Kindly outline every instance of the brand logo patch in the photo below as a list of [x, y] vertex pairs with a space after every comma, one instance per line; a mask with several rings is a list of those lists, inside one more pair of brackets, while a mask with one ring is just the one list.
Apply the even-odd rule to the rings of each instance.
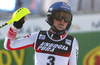
[[39, 46], [37, 50], [47, 51], [52, 52], [53, 52], [58, 49], [59, 51], [59, 49], [62, 50], [67, 51], [68, 49], [68, 47], [64, 45], [54, 44], [54, 43], [42, 42]]
[[40, 34], [39, 39], [44, 40], [45, 40], [45, 37], [47, 36]]
[[67, 39], [65, 40], [65, 44], [69, 45], [70, 47], [71, 45], [71, 40]]

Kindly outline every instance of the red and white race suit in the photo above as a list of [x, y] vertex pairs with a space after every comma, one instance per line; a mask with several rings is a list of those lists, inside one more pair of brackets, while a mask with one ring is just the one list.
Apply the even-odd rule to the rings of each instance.
[[52, 39], [48, 34], [48, 31], [41, 31], [35, 32], [30, 35], [25, 36], [19, 39], [15, 40], [16, 36], [18, 32], [18, 29], [16, 29], [12, 27], [10, 27], [10, 28], [5, 39], [4, 46], [5, 49], [10, 50], [17, 50], [26, 48], [32, 46], [35, 50], [35, 65], [77, 65], [78, 51], [78, 45], [77, 40], [73, 37], [67, 34], [66, 35], [62, 35], [62, 39], [56, 40]]

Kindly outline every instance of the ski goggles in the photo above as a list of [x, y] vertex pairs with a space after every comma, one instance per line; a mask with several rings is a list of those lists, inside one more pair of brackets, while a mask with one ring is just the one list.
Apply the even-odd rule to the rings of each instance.
[[54, 11], [53, 16], [54, 19], [61, 21], [63, 18], [65, 23], [66, 21], [67, 23], [70, 22], [71, 18], [71, 14], [69, 12], [63, 11]]

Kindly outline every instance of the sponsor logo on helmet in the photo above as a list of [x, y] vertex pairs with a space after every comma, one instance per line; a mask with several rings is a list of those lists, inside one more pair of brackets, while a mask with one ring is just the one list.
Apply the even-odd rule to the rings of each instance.
[[83, 65], [100, 65], [100, 46], [98, 47], [97, 47], [89, 52], [88, 53], [84, 58], [83, 61]]
[[54, 8], [49, 8], [50, 11], [54, 10], [52, 9]]
[[71, 9], [69, 5], [67, 3], [63, 3], [61, 6], [61, 8], [70, 9]]

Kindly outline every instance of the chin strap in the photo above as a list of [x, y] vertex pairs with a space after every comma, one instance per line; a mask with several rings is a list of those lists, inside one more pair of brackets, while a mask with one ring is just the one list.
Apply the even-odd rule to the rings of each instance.
[[55, 29], [51, 27], [48, 32], [50, 37], [53, 39], [57, 40], [61, 39], [66, 35], [66, 31], [64, 30], [60, 31], [56, 30]]
[[58, 30], [54, 25], [53, 29], [52, 26], [49, 31], [54, 34], [60, 35], [65, 34], [66, 30]]
[[65, 29], [63, 30], [59, 30], [53, 25], [50, 29], [56, 33], [54, 34], [56, 34], [60, 35], [65, 34], [66, 30]]

